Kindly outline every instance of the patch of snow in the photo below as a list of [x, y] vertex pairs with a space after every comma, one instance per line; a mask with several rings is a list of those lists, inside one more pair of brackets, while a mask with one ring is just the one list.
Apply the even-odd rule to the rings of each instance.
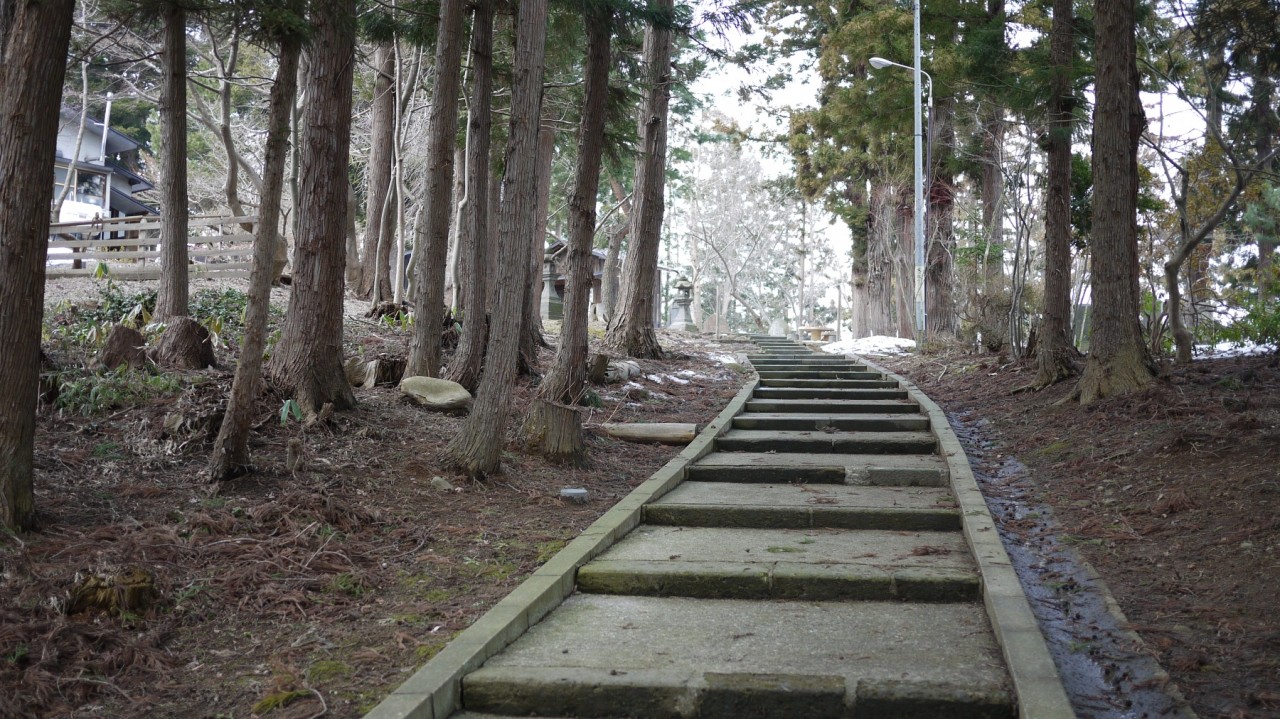
[[911, 339], [883, 336], [874, 336], [865, 338], [845, 340], [830, 343], [821, 347], [822, 351], [833, 354], [885, 355], [905, 354], [915, 349], [915, 342]]
[[1214, 359], [1250, 356], [1264, 356], [1277, 353], [1277, 346], [1273, 344], [1266, 344], [1236, 343], [1227, 341], [1211, 345], [1195, 345], [1195, 359]]
[[692, 370], [685, 369], [683, 370], [679, 370], [676, 374], [682, 377], [691, 378], [697, 378], [701, 379], [706, 377]]
[[724, 364], [736, 364], [737, 360], [733, 355], [710, 354], [708, 359]]
[[666, 378], [671, 380], [679, 384], [690, 384], [690, 380], [686, 379], [676, 376], [668, 374]]
[[660, 376], [653, 374], [645, 375], [645, 378], [655, 383], [662, 384], [664, 380]]
[[644, 389], [644, 387], [638, 383], [629, 381], [622, 386], [622, 389]]

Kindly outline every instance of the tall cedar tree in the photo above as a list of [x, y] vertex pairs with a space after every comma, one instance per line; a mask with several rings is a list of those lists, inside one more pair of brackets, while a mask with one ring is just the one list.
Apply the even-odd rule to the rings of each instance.
[[155, 315], [158, 320], [184, 316], [188, 313], [188, 244], [187, 115], [186, 11], [178, 2], [163, 5], [163, 39], [161, 52], [162, 84], [160, 103], [160, 157], [161, 169], [160, 188], [162, 239], [160, 258], [161, 272]]
[[356, 401], [343, 371], [342, 350], [345, 243], [356, 7], [355, 0], [315, 0], [311, 5], [314, 45], [303, 75], [304, 102], [301, 125], [299, 221], [294, 253], [295, 269], [286, 320], [280, 341], [268, 365], [269, 374], [291, 390], [304, 412], [311, 413], [331, 402], [335, 410], [350, 408]]
[[549, 346], [544, 336], [541, 315], [541, 294], [543, 290], [543, 264], [546, 246], [545, 240], [547, 228], [556, 134], [554, 128], [545, 126], [540, 129], [537, 160], [538, 174], [538, 190], [534, 239], [530, 247], [529, 265], [525, 290], [526, 294], [519, 363], [519, 371], [524, 374], [535, 374], [539, 349]]
[[409, 347], [405, 376], [439, 376], [441, 344], [441, 322], [444, 305], [444, 283], [454, 170], [454, 146], [457, 127], [457, 109], [460, 84], [464, 7], [464, 0], [442, 0], [435, 59], [435, 74], [426, 151], [427, 171], [424, 220], [419, 229], [415, 251], [423, 253], [416, 261], [415, 325]]
[[1092, 228], [1093, 270], [1090, 286], [1093, 308], [1089, 355], [1076, 390], [1083, 405], [1104, 397], [1141, 389], [1152, 382], [1155, 370], [1139, 322], [1139, 271], [1136, 214], [1138, 182], [1137, 146], [1145, 121], [1139, 97], [1139, 77], [1136, 63], [1135, 0], [1095, 0], [1096, 101], [1094, 115], [1093, 146], [1094, 199]]
[[605, 341], [608, 346], [628, 356], [646, 358], [659, 358], [662, 354], [654, 329], [658, 254], [664, 215], [665, 168], [668, 130], [668, 110], [671, 86], [671, 60], [672, 48], [670, 27], [673, 11], [673, 0], [655, 0], [652, 8], [663, 16], [663, 20], [649, 23], [644, 38], [644, 63], [648, 77], [639, 125], [641, 142], [635, 175], [631, 241], [625, 264], [618, 309], [609, 321]]
[[487, 331], [486, 307], [490, 264], [491, 234], [488, 221], [488, 196], [492, 118], [491, 108], [493, 31], [494, 13], [492, 0], [479, 0], [474, 10], [471, 51], [473, 82], [467, 146], [465, 204], [458, 252], [468, 251], [469, 257], [465, 288], [463, 333], [446, 377], [473, 392], [479, 380]]
[[40, 376], [40, 342], [46, 259], [53, 183], [44, 181], [54, 161], [60, 103], [74, 4], [71, 0], [0, 0], [0, 337], [5, 338], [5, 350], [0, 355], [0, 525], [11, 530], [31, 529], [35, 522], [33, 479], [35, 416]]
[[955, 337], [956, 317], [954, 298], [954, 268], [953, 257], [955, 250], [954, 213], [955, 180], [953, 171], [955, 135], [954, 120], [956, 105], [955, 97], [945, 96], [939, 99], [930, 119], [929, 128], [933, 159], [929, 177], [928, 211], [926, 220], [927, 246], [925, 291], [927, 336], [931, 338]]
[[265, 144], [264, 169], [259, 221], [254, 242], [252, 271], [245, 315], [245, 330], [238, 364], [223, 422], [215, 443], [209, 469], [210, 481], [221, 481], [241, 474], [249, 465], [248, 441], [254, 403], [259, 391], [266, 335], [270, 288], [274, 278], [273, 257], [279, 234], [285, 163], [287, 158], [291, 113], [297, 92], [297, 74], [301, 44], [295, 36], [280, 40], [277, 73], [270, 92], [267, 136]]
[[[360, 294], [376, 302], [392, 298], [392, 291], [389, 258], [394, 226], [393, 192], [392, 185], [394, 157], [396, 99], [394, 81], [396, 69], [394, 49], [390, 41], [378, 43], [373, 56], [374, 80], [371, 113], [371, 143], [367, 173], [366, 230], [362, 248]], [[377, 294], [372, 294], [376, 286]]]
[[597, 214], [596, 207], [604, 145], [613, 11], [607, 3], [585, 3], [584, 14], [587, 39], [584, 73], [584, 95], [578, 139], [578, 159], [573, 190], [568, 204], [569, 217], [564, 314], [559, 342], [551, 370], [542, 382], [524, 427], [524, 434], [550, 456], [575, 461], [580, 460], [583, 446], [576, 414], [557, 411], [556, 405], [576, 405], [582, 398], [586, 383], [587, 327], [592, 284], [591, 261]]
[[1072, 339], [1071, 310], [1071, 146], [1074, 112], [1074, 97], [1072, 93], [1072, 73], [1074, 49], [1073, 26], [1073, 0], [1054, 0], [1050, 40], [1050, 93], [1046, 131], [1047, 181], [1045, 220], [1045, 261], [1041, 324], [1036, 356], [1037, 374], [1034, 385], [1042, 388], [1065, 379], [1075, 372], [1076, 351]]
[[524, 295], [522, 285], [527, 279], [527, 266], [524, 260], [534, 239], [537, 170], [536, 166], [545, 58], [547, 0], [525, 0], [518, 5], [517, 30], [513, 72], [510, 120], [499, 214], [497, 257], [512, 259], [499, 263], [498, 288], [493, 306], [491, 330], [486, 351], [485, 368], [476, 402], [458, 435], [443, 449], [443, 460], [475, 477], [498, 472], [517, 368]]

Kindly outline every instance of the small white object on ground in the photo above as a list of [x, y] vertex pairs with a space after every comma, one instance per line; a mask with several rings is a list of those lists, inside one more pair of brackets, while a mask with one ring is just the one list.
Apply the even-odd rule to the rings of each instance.
[[585, 488], [564, 488], [560, 490], [560, 497], [578, 503], [586, 503], [589, 497], [588, 492]]

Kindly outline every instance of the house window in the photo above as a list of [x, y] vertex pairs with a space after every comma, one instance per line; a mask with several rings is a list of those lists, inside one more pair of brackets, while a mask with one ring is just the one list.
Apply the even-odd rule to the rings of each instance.
[[76, 183], [76, 201], [104, 207], [105, 187], [105, 176], [77, 170]]

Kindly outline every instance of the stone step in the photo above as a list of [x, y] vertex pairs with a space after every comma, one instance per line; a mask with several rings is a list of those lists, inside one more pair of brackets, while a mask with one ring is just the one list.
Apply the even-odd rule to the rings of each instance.
[[891, 717], [1013, 717], [1013, 705], [1001, 659], [980, 603], [833, 602], [724, 600], [580, 594], [572, 596], [500, 654], [463, 679], [462, 699], [465, 710], [518, 716], [754, 718], [781, 717], [877, 719]]
[[824, 484], [846, 484], [859, 486], [946, 487], [948, 477], [945, 461], [936, 454], [918, 455], [818, 454], [777, 452], [754, 453], [715, 451], [705, 456], [689, 467], [687, 479], [697, 481], [776, 484], [781, 483]]
[[887, 380], [877, 373], [871, 372], [864, 373], [846, 373], [857, 376], [843, 379], [805, 378], [777, 379], [761, 377], [760, 386], [768, 388], [802, 388], [825, 389], [897, 389], [900, 385], [897, 380]]
[[837, 430], [870, 432], [885, 431], [915, 431], [928, 430], [930, 426], [928, 417], [923, 415], [880, 414], [775, 413], [759, 413], [747, 412], [734, 417], [732, 428], [751, 430], [775, 430], [808, 431], [830, 428]]
[[790, 431], [731, 429], [715, 439], [715, 450], [723, 452], [801, 452], [813, 454], [829, 453], [844, 454], [882, 454], [899, 455], [928, 454], [936, 451], [936, 440], [930, 432], [894, 432]]
[[911, 532], [874, 530], [715, 528], [641, 525], [595, 560], [578, 569], [577, 589], [593, 593], [691, 597], [717, 599], [804, 599], [808, 600], [950, 602], [979, 600], [979, 579], [960, 532]]
[[840, 484], [808, 485], [786, 484], [747, 484], [687, 481], [657, 501], [645, 506], [644, 521], [650, 524], [706, 527], [813, 528], [874, 529], [908, 531], [957, 531], [961, 525], [959, 512], [950, 491], [944, 488], [848, 486]]
[[905, 389], [868, 389], [846, 388], [790, 387], [757, 387], [753, 396], [759, 399], [826, 399], [841, 400], [906, 399], [908, 395]]
[[806, 369], [798, 369], [793, 367], [785, 369], [778, 369], [757, 367], [756, 370], [761, 379], [780, 380], [790, 379], [829, 380], [851, 380], [884, 379], [882, 374], [864, 370], [842, 369], [828, 369], [817, 367]]
[[919, 413], [919, 405], [912, 401], [900, 399], [880, 400], [832, 400], [810, 399], [749, 399], [745, 406], [746, 413], [814, 413], [833, 414], [908, 414]]
[[861, 372], [868, 371], [868, 367], [862, 363], [843, 361], [787, 360], [763, 360], [757, 359], [750, 362], [752, 367], [758, 371], [846, 371]]

